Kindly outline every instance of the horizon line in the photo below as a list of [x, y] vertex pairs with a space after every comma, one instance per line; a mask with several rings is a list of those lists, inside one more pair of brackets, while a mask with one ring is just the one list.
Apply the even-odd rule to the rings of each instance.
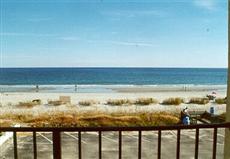
[[138, 68], [136, 69], [143, 68], [164, 68], [168, 69], [172, 68], [177, 69], [183, 68], [184, 70], [184, 68], [191, 69], [228, 69], [228, 67], [175, 67], [177, 66], [173, 67], [166, 66], [164, 67], [165, 66], [160, 67], [148, 66], [30, 66], [32, 67], [28, 66], [22, 66], [20, 67], [1, 67], [0, 69], [6, 69], [4, 68], [9, 69], [7, 68], [11, 69], [15, 69], [20, 68], [18, 69], [35, 68], [42, 68], [40, 69], [45, 68]]

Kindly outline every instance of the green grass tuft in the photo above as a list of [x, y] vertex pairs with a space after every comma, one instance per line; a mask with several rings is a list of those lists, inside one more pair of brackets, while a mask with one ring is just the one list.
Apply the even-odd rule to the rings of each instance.
[[38, 105], [41, 105], [41, 100], [37, 100], [35, 101], [30, 101], [24, 102], [20, 102], [15, 106], [20, 107], [24, 107], [31, 108]]
[[137, 99], [134, 103], [134, 104], [139, 105], [145, 105], [156, 104], [159, 102], [155, 99], [151, 98], [141, 98]]
[[208, 103], [209, 103], [209, 99], [207, 98], [203, 98], [195, 97], [197, 98], [192, 98], [190, 99], [188, 104], [197, 104], [204, 105]]
[[163, 100], [162, 104], [165, 105], [181, 105], [179, 104], [184, 103], [184, 99], [182, 98], [176, 97], [178, 98], [170, 98]]
[[48, 104], [51, 105], [55, 106], [59, 106], [63, 104], [63, 102], [59, 100], [48, 100]]
[[117, 106], [127, 105], [131, 105], [132, 103], [130, 100], [126, 99], [113, 99], [115, 100], [109, 99], [111, 100], [108, 100], [106, 104], [108, 105]]
[[216, 104], [226, 104], [226, 102], [227, 102], [225, 98], [216, 98], [215, 101]]
[[80, 101], [78, 104], [82, 106], [91, 106], [98, 103], [99, 102], [97, 102], [93, 100], [87, 100], [85, 101]]

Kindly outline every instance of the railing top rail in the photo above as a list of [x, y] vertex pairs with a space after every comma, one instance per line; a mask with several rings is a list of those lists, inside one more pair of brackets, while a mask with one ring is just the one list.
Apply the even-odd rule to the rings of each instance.
[[191, 129], [195, 129], [200, 128], [204, 129], [211, 128], [230, 128], [230, 122], [226, 123], [214, 124], [207, 124], [189, 125], [179, 125], [165, 126], [139, 127], [0, 127], [0, 131], [9, 131], [24, 132], [41, 131], [39, 132], [54, 131], [63, 131], [67, 132], [76, 131], [149, 131], [168, 130], [174, 130]]

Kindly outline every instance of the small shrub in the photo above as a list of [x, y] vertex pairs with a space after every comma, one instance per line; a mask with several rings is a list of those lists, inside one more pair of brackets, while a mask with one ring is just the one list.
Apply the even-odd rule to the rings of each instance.
[[226, 121], [226, 113], [223, 113], [218, 116], [218, 117], [224, 121]]
[[37, 101], [32, 100], [34, 101], [20, 102], [16, 105], [19, 107], [25, 107], [29, 108], [33, 107], [37, 105], [41, 105], [41, 100], [35, 100]]
[[176, 98], [170, 98], [163, 100], [162, 104], [165, 105], [181, 105], [179, 104], [184, 103], [184, 99], [178, 97]]
[[132, 103], [130, 100], [126, 99], [121, 99], [111, 100], [112, 99], [108, 100], [106, 104], [108, 105], [117, 106], [127, 105], [131, 105]]
[[156, 99], [150, 98], [140, 98], [138, 99], [134, 102], [134, 104], [139, 105], [147, 105], [159, 103], [158, 102]]
[[207, 98], [191, 98], [189, 102], [189, 104], [197, 104], [204, 105], [208, 103], [209, 103], [209, 99]]
[[84, 106], [91, 106], [95, 104], [97, 104], [97, 102], [92, 100], [89, 100], [85, 101], [81, 101], [80, 100], [79, 105]]
[[49, 105], [58, 106], [59, 106], [63, 104], [62, 101], [58, 100], [49, 100], [48, 103]]
[[31, 101], [34, 103], [38, 103], [36, 104], [41, 105], [41, 100], [39, 99], [35, 99]]
[[214, 100], [216, 97], [217, 96], [210, 94], [212, 95], [206, 95], [206, 97], [210, 100]]
[[226, 99], [224, 98], [216, 98], [215, 101], [216, 104], [226, 104]]

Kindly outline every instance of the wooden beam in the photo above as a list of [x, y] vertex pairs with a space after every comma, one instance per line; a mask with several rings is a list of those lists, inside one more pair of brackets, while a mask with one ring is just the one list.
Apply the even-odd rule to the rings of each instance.
[[[226, 113], [226, 122], [230, 122], [230, 28], [229, 30], [230, 26], [230, 0], [228, 0], [228, 72], [227, 89], [227, 96]], [[225, 137], [224, 154], [224, 159], [230, 159], [230, 129], [228, 128], [227, 127], [225, 133]]]

